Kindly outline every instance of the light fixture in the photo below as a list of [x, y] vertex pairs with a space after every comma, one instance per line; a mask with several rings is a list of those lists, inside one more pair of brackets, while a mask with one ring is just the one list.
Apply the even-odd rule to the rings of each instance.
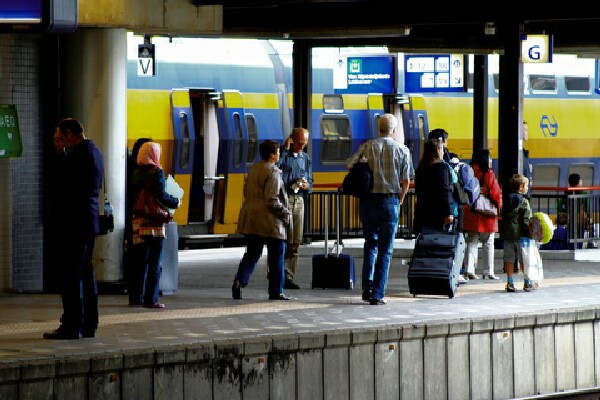
[[495, 35], [496, 33], [496, 28], [493, 22], [487, 22], [484, 29], [484, 34], [487, 35]]

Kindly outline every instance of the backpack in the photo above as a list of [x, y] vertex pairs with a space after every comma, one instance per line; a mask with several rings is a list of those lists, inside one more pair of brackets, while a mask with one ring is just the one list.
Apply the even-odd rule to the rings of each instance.
[[473, 169], [469, 164], [459, 161], [459, 162], [451, 164], [458, 177], [458, 182], [455, 186], [454, 196], [456, 201], [460, 204], [464, 204], [473, 205], [480, 193], [480, 185], [479, 180], [475, 177]]

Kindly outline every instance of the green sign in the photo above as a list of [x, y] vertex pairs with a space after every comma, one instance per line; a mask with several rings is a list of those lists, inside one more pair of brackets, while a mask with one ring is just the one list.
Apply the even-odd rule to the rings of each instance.
[[20, 133], [19, 129], [17, 111], [14, 105], [0, 105], [0, 157], [4, 158], [11, 157], [19, 157], [22, 153], [22, 146]]

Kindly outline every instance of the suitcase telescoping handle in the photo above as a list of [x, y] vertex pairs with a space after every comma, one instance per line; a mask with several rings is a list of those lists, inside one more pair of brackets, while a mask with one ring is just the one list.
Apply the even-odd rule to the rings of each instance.
[[328, 203], [329, 199], [328, 197], [329, 195], [325, 193], [323, 196], [324, 202], [323, 208], [324, 210], [324, 257], [328, 259]]
[[[323, 194], [324, 202], [323, 208], [324, 220], [324, 246], [325, 258], [328, 258], [329, 254], [328, 245], [328, 236], [329, 214], [328, 210], [329, 200], [329, 194]], [[338, 194], [335, 199], [336, 201], [336, 237], [335, 252], [334, 256], [339, 256], [341, 251], [340, 240], [340, 204], [341, 198], [339, 190]]]

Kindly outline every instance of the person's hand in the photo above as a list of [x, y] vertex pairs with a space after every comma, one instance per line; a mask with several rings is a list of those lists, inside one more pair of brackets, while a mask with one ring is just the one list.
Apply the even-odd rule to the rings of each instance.
[[284, 148], [285, 150], [289, 150], [290, 147], [292, 143], [293, 145], [293, 140], [292, 136], [289, 136], [284, 142]]
[[454, 219], [453, 215], [449, 215], [447, 216], [446, 216], [444, 221], [446, 225], [447, 224], [452, 224], [454, 220]]
[[297, 182], [298, 187], [303, 190], [308, 189], [309, 185], [308, 186], [308, 181], [304, 178], [299, 178]]

